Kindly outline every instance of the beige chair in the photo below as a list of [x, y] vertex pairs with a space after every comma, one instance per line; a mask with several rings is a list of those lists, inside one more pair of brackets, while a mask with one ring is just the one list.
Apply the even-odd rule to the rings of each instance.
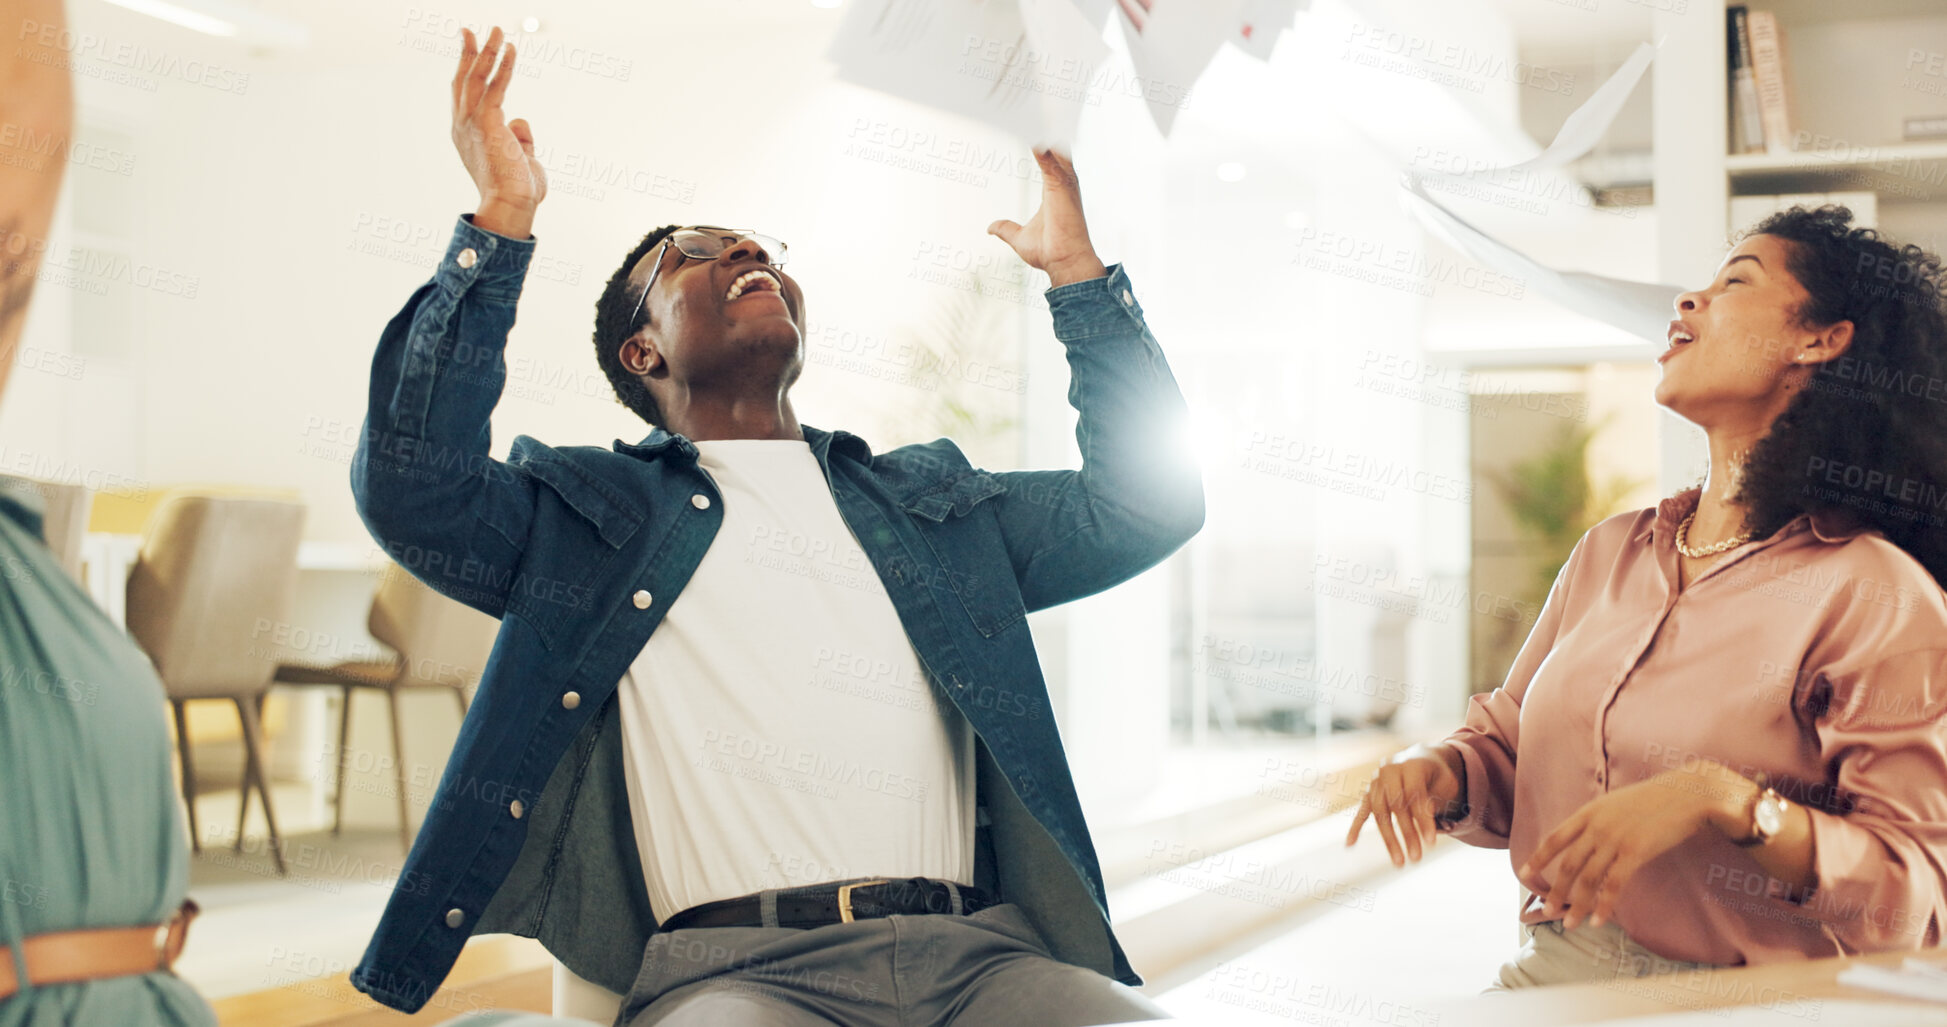
[[82, 547], [92, 506], [93, 495], [87, 487], [0, 474], [0, 490], [25, 494], [36, 498], [42, 510], [42, 536], [64, 570], [78, 582], [82, 581]]
[[[228, 699], [236, 703], [247, 757], [240, 806], [246, 813], [252, 784], [262, 794], [273, 859], [280, 875], [286, 872], [270, 796], [260, 710], [276, 667], [275, 653], [260, 644], [261, 623], [288, 621], [297, 583], [297, 558], [305, 512], [303, 504], [275, 500], [175, 494], [165, 497], [147, 521], [140, 550], [127, 582], [127, 629], [155, 665], [175, 714], [178, 749], [193, 848], [201, 850], [195, 808], [196, 783], [184, 706], [191, 699]], [[242, 849], [241, 829], [234, 848]]]
[[391, 652], [390, 658], [348, 661], [329, 666], [285, 664], [277, 668], [276, 681], [282, 684], [336, 685], [342, 692], [333, 834], [341, 830], [347, 765], [351, 699], [354, 689], [367, 688], [385, 691], [389, 702], [401, 846], [409, 850], [411, 837], [399, 700], [402, 688], [442, 688], [451, 692], [463, 719], [467, 708], [467, 690], [478, 682], [500, 622], [428, 588], [396, 564], [387, 567], [368, 616], [368, 632]]

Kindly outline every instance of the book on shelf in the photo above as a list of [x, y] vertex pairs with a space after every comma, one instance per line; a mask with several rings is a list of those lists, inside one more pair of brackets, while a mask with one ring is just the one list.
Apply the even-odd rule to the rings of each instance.
[[1791, 122], [1784, 34], [1773, 11], [1754, 10], [1747, 13], [1750, 59], [1756, 91], [1764, 151], [1775, 154], [1791, 152], [1794, 148]]
[[1761, 111], [1748, 24], [1748, 11], [1746, 5], [1733, 5], [1726, 8], [1730, 145], [1730, 153], [1758, 152], [1765, 148]]

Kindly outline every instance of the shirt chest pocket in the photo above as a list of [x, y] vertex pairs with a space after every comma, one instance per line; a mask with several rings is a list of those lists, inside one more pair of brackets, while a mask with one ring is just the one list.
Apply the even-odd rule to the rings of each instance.
[[951, 593], [983, 636], [991, 638], [1021, 622], [1026, 613], [1002, 538], [997, 514], [998, 500], [1007, 490], [997, 478], [983, 472], [973, 471], [932, 486], [901, 502], [927, 544], [936, 565], [915, 569], [919, 584], [932, 590], [936, 601], [946, 604]]
[[590, 617], [603, 594], [620, 590], [604, 581], [619, 565], [612, 559], [639, 528], [645, 515], [608, 485], [559, 459], [541, 458], [525, 461], [520, 467], [544, 485], [530, 529], [526, 556], [513, 582], [507, 603], [539, 631], [545, 644], [552, 650], [574, 625], [594, 622]]

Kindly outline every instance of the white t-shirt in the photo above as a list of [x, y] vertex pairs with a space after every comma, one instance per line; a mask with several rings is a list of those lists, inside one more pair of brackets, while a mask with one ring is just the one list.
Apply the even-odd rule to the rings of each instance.
[[857, 877], [928, 877], [971, 883], [974, 795], [971, 727], [952, 705], [938, 700], [881, 582], [841, 516], [816, 458], [803, 441], [727, 440], [698, 442], [701, 464], [722, 494], [722, 526], [690, 581], [621, 681], [618, 692], [629, 800], [652, 908], [660, 919], [701, 903], [775, 889]]

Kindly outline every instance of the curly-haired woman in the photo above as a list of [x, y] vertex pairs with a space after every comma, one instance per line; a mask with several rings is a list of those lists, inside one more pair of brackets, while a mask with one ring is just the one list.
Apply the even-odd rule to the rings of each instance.
[[1679, 296], [1655, 401], [1706, 430], [1710, 460], [1706, 481], [1649, 509], [1604, 520], [1579, 540], [1501, 689], [1472, 699], [1465, 725], [1443, 741], [1402, 751], [1373, 775], [1347, 839], [1372, 817], [1396, 865], [1418, 858], [1441, 830], [1473, 845], [1506, 849], [1529, 896], [1521, 916], [1530, 940], [1500, 972], [1499, 988], [1938, 945], [1947, 902], [1947, 553], [1947, 319], [1940, 259], [1852, 225], [1850, 211], [1832, 206], [1774, 213], [1741, 239], [1708, 286]]

